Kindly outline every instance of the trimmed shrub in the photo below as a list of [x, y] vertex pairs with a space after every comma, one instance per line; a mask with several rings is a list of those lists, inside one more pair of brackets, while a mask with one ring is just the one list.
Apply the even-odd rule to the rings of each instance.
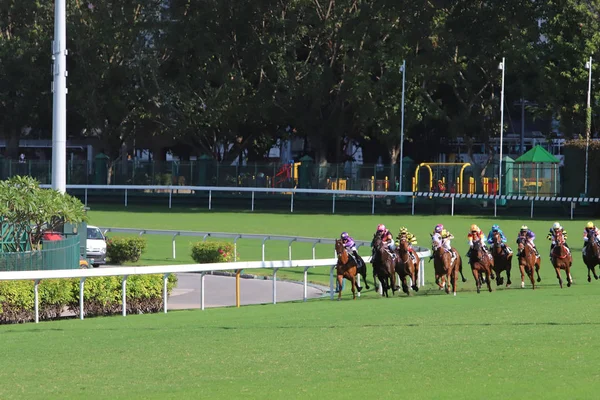
[[[234, 259], [234, 246], [232, 243], [224, 242], [198, 242], [192, 244], [191, 257], [197, 263], [209, 263], [232, 262]], [[239, 261], [239, 254], [238, 259]]]
[[137, 262], [146, 248], [146, 240], [142, 238], [120, 237], [114, 238], [107, 238], [107, 253], [106, 255], [110, 262], [116, 264], [121, 264], [124, 262]]
[[[41, 281], [39, 287], [39, 312], [40, 320], [47, 320], [60, 317], [62, 312], [68, 309], [77, 315], [79, 314], [79, 279], [53, 279]], [[0, 323], [20, 323], [33, 321], [35, 317], [34, 304], [34, 285], [32, 281], [0, 281]], [[84, 289], [84, 308], [86, 317], [94, 316], [118, 314], [122, 312], [121, 277], [112, 277], [96, 277], [86, 279]], [[127, 286], [127, 313], [148, 313], [160, 311], [163, 305], [162, 292], [162, 275], [158, 274], [151, 275], [136, 275], [128, 277]], [[177, 277], [172, 274], [168, 280], [167, 289], [170, 294], [177, 281]]]

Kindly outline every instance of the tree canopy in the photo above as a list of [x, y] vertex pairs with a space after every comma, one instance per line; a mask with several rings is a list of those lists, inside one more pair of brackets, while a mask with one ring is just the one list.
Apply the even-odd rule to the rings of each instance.
[[[300, 137], [318, 161], [344, 161], [343, 145], [348, 140], [356, 140], [366, 148], [376, 147], [395, 161], [399, 148], [402, 81], [401, 64], [406, 59], [405, 138], [414, 143], [413, 152], [435, 152], [440, 143], [450, 139], [486, 143], [499, 133], [501, 58], [506, 57], [506, 104], [527, 98], [531, 112], [541, 118], [556, 118], [565, 137], [577, 137], [585, 132], [587, 79], [586, 60], [596, 55], [600, 46], [599, 0], [535, 1], [440, 0], [421, 2], [357, 0], [260, 0], [254, 1], [170, 0], [86, 2], [68, 0], [68, 125], [70, 136], [96, 136], [112, 159], [118, 157], [123, 147], [168, 148], [183, 158], [206, 153], [229, 163], [242, 153], [261, 159], [278, 138]], [[52, 37], [53, 15], [52, 3], [9, 1], [0, 6], [0, 129], [9, 142], [10, 157], [26, 126], [51, 137], [50, 55], [48, 46]], [[592, 126], [595, 133], [598, 116], [592, 115]]]

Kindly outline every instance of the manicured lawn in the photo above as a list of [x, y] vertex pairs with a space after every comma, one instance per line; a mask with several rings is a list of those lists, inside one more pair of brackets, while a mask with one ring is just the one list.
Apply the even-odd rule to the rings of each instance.
[[600, 283], [581, 282], [568, 289], [559, 289], [556, 285], [544, 286], [535, 291], [516, 289], [477, 294], [469, 291], [452, 298], [437, 291], [421, 292], [414, 297], [376, 298], [371, 294], [353, 302], [346, 295], [343, 302], [316, 300], [311, 302], [174, 312], [164, 314], [95, 318], [0, 327], [3, 352], [0, 374], [0, 399], [111, 399], [196, 398], [219, 399], [346, 399], [350, 398], [475, 399], [592, 399], [597, 397], [597, 383], [600, 378], [600, 346], [597, 335], [600, 319], [596, 306], [600, 300]]
[[[377, 224], [383, 223], [396, 234], [402, 225], [417, 235], [419, 244], [426, 247], [430, 246], [430, 234], [436, 224], [442, 223], [457, 237], [453, 244], [463, 256], [468, 249], [466, 236], [471, 223], [476, 223], [487, 232], [493, 223], [498, 223], [509, 239], [509, 245], [514, 245], [519, 228], [525, 223], [538, 234], [536, 242], [540, 251], [544, 256], [542, 262], [542, 276], [547, 283], [556, 281], [548, 259], [549, 245], [546, 235], [554, 220], [506, 219], [496, 219], [462, 216], [420, 216], [400, 215], [396, 216], [292, 214], [288, 213], [274, 214], [243, 212], [210, 212], [203, 209], [177, 208], [170, 210], [165, 207], [118, 207], [93, 208], [89, 213], [91, 224], [106, 227], [118, 227], [244, 233], [272, 234], [334, 238], [339, 236], [342, 231], [348, 231], [355, 239], [370, 240]], [[190, 254], [190, 243], [201, 238], [176, 237], [177, 258], [173, 261], [171, 236], [144, 235], [148, 242], [148, 249], [138, 264], [157, 265], [180, 263], [193, 263]], [[585, 220], [561, 220], [569, 235], [569, 243], [574, 253], [574, 279], [581, 280], [588, 276], [581, 259], [582, 232]], [[238, 240], [238, 250], [241, 260], [261, 260], [261, 240]], [[266, 258], [270, 260], [282, 260], [288, 257], [287, 242], [268, 241], [266, 245]], [[308, 243], [293, 243], [293, 258], [312, 258], [312, 245]], [[319, 283], [329, 283], [328, 268], [313, 268], [309, 275], [311, 281]], [[329, 258], [333, 256], [332, 245], [316, 245], [316, 258]], [[302, 279], [302, 270], [284, 270], [277, 273], [281, 279]], [[360, 253], [365, 256], [370, 254], [370, 248], [361, 248]], [[514, 276], [518, 275], [516, 261], [513, 268]], [[472, 278], [464, 286], [471, 289]], [[470, 272], [467, 267], [464, 272], [470, 279]], [[429, 273], [425, 278], [430, 282], [433, 278]], [[270, 270], [261, 272], [270, 275]]]

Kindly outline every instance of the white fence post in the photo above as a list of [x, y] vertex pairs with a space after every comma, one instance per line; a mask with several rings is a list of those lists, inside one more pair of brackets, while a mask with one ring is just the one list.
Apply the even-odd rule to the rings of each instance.
[[212, 190], [209, 190], [209, 200], [208, 207], [210, 211], [212, 208]]
[[303, 283], [303, 301], [306, 302], [307, 300], [307, 272], [310, 267], [306, 266], [305, 268], [304, 266], [304, 271], [303, 278], [304, 276]]
[[81, 277], [83, 278], [80, 278], [80, 283], [79, 287], [80, 291], [79, 295], [80, 295], [79, 301], [80, 309], [80, 320], [84, 320], [84, 289], [85, 277]]
[[122, 315], [124, 318], [127, 314], [126, 292], [127, 276], [128, 275], [124, 275], [122, 278]]
[[172, 258], [175, 259], [176, 259], [176, 238], [179, 234], [179, 231], [172, 236]]
[[205, 308], [205, 278], [206, 272], [205, 274], [204, 272], [200, 274], [201, 282], [200, 288], [201, 306], [201, 310], [204, 310]]
[[251, 211], [254, 211], [254, 206], [255, 202], [254, 201], [255, 197], [255, 193], [253, 190], [251, 194], [252, 196], [251, 207]]
[[332, 214], [335, 214], [335, 203], [336, 195], [334, 192], [332, 202]]
[[335, 268], [335, 266], [331, 266], [330, 269], [330, 299], [333, 300], [334, 298], [334, 279], [333, 272]]
[[128, 192], [126, 188], [125, 190], [124, 203], [125, 207], [129, 206], [128, 205]]
[[171, 188], [169, 191], [169, 209], [173, 208], [172, 207], [172, 195], [173, 191]]
[[292, 238], [288, 243], [288, 258], [291, 262], [292, 258], [292, 243], [298, 238]]
[[291, 197], [290, 212], [292, 212], [293, 214], [294, 208], [294, 192], [291, 192]]
[[170, 274], [169, 273], [165, 273], [163, 277], [163, 305], [164, 313], [168, 313], [168, 295], [167, 288], [168, 278]]
[[234, 239], [233, 243], [234, 245], [234, 262], [238, 261], [237, 260], [237, 240], [241, 238], [241, 235], [237, 235]]
[[265, 261], [265, 243], [268, 239], [269, 241], [269, 237], [264, 237], [263, 241], [262, 242], [262, 261]]
[[273, 271], [273, 304], [276, 304], [277, 302], [276, 288], [277, 274], [278, 268], [274, 268]]
[[38, 286], [40, 281], [41, 280], [38, 279], [34, 280], [34, 301], [35, 319], [35, 323], [39, 323], [39, 299]]

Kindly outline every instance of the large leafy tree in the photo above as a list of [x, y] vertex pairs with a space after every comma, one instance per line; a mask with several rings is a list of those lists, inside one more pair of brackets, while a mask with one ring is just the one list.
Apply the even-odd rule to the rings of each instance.
[[18, 145], [24, 128], [31, 128], [35, 130], [49, 129], [51, 104], [50, 45], [52, 32], [53, 6], [51, 2], [7, 0], [0, 3], [0, 135], [7, 140], [7, 155], [11, 158], [17, 159]]

